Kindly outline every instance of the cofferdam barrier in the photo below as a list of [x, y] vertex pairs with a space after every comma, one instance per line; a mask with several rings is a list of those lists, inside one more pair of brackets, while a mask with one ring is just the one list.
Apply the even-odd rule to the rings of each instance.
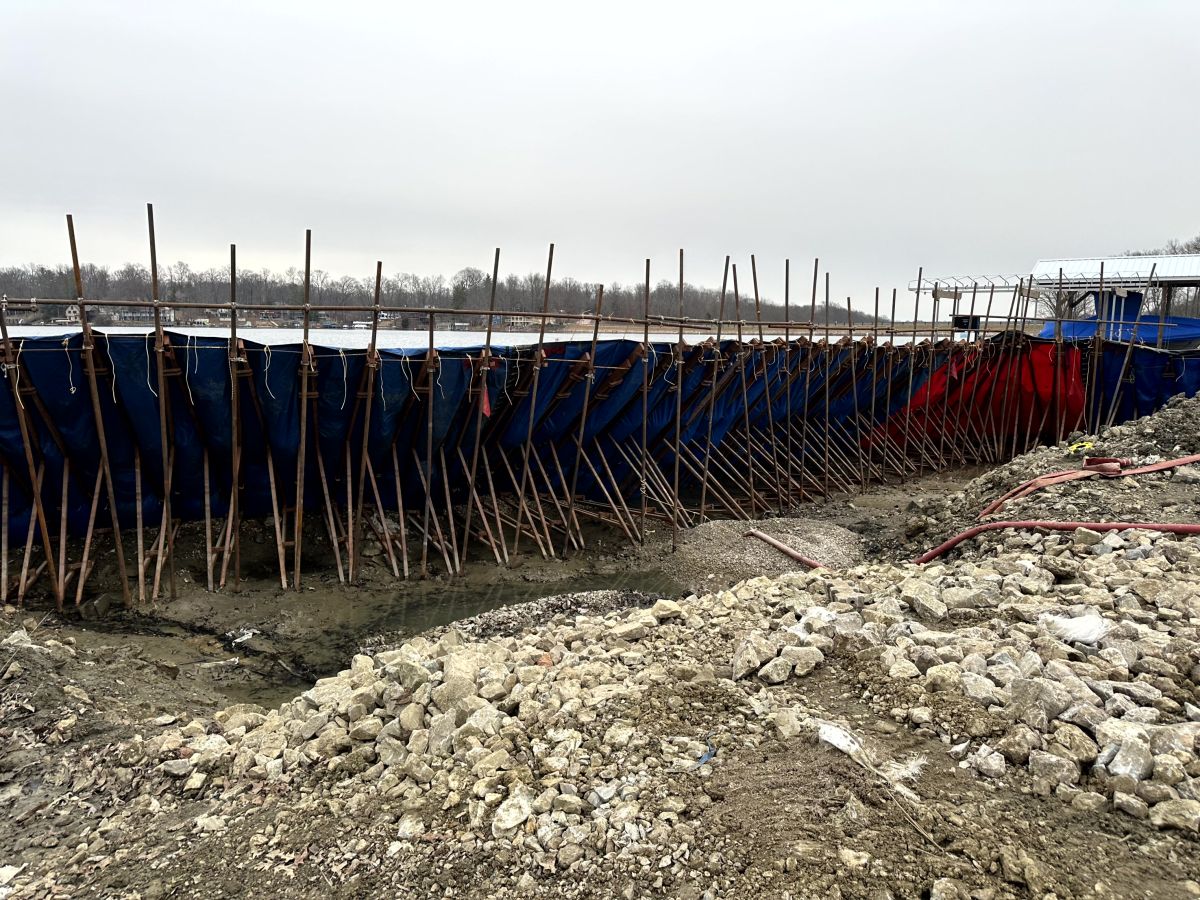
[[[0, 593], [21, 602], [40, 581], [61, 608], [69, 595], [81, 603], [101, 545], [115, 554], [115, 577], [127, 604], [176, 593], [175, 545], [184, 523], [201, 523], [209, 590], [238, 587], [242, 521], [269, 520], [281, 588], [301, 588], [306, 519], [324, 533], [331, 555], [314, 561], [348, 583], [357, 580], [367, 542], [396, 577], [459, 573], [471, 553], [506, 565], [523, 546], [548, 558], [583, 550], [592, 524], [604, 524], [637, 545], [656, 524], [678, 531], [714, 517], [750, 520], [818, 498], [971, 463], [992, 463], [1071, 433], [1150, 412], [1176, 393], [1194, 394], [1200, 383], [1196, 356], [1093, 339], [1077, 342], [1030, 337], [1015, 316], [970, 342], [927, 329], [905, 333], [875, 325], [839, 336], [809, 322], [763, 322], [756, 292], [754, 319], [743, 318], [734, 266], [733, 319], [710, 319], [605, 317], [599, 288], [594, 313], [559, 316], [583, 330], [567, 338], [548, 333], [549, 276], [537, 335], [494, 334], [495, 300], [488, 310], [391, 309], [374, 305], [336, 310], [371, 313], [369, 331], [328, 331], [309, 327], [320, 305], [239, 307], [233, 285], [224, 328], [166, 328], [187, 303], [121, 302], [152, 314], [154, 324], [134, 329], [93, 328], [88, 313], [116, 302], [87, 300], [75, 265], [79, 326], [35, 329], [10, 327], [0, 306], [0, 552]], [[304, 320], [300, 329], [239, 329], [238, 316], [255, 309], [294, 309]], [[437, 331], [437, 322], [484, 320], [482, 341]], [[381, 328], [385, 312], [423, 321], [422, 331]]]
[[[281, 586], [299, 587], [304, 513], [318, 518], [333, 548], [333, 562], [344, 581], [355, 577], [365, 531], [379, 545], [397, 578], [438, 565], [443, 572], [458, 572], [472, 545], [504, 564], [522, 541], [547, 557], [584, 547], [586, 521], [603, 521], [639, 543], [650, 520], [685, 527], [715, 516], [749, 520], [799, 502], [956, 465], [997, 461], [1041, 441], [1056, 441], [1086, 421], [1085, 350], [1008, 332], [981, 343], [876, 344], [873, 339], [741, 341], [546, 340], [532, 346], [388, 347], [392, 334], [380, 330], [367, 347], [321, 346], [316, 339], [272, 342], [181, 332], [114, 334], [88, 329], [60, 334], [3, 338], [5, 389], [0, 392], [0, 461], [3, 495], [4, 591], [21, 597], [42, 574], [63, 591], [73, 580], [77, 599], [90, 572], [94, 534], [104, 528], [119, 546], [121, 531], [136, 532], [138, 597], [156, 596], [171, 574], [173, 542], [181, 522], [204, 523], [209, 587], [236, 579], [240, 519], [267, 518], [273, 525]], [[1122, 418], [1153, 409], [1177, 391], [1194, 395], [1196, 384], [1163, 382], [1157, 356], [1158, 391], [1148, 396], [1137, 360], [1122, 392], [1099, 394]], [[78, 561], [67, 559], [68, 537], [85, 539]], [[13, 585], [8, 549], [25, 547]]]

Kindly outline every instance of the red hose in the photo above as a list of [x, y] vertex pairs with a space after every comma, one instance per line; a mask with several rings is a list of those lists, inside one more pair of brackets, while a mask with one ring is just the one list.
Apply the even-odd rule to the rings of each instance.
[[1055, 484], [1095, 476], [1110, 478], [1152, 473], [1191, 464], [1200, 463], [1200, 453], [1132, 468], [1125, 468], [1131, 460], [1112, 457], [1086, 457], [1080, 469], [1049, 473], [1017, 486], [984, 508], [979, 515], [979, 519], [995, 513], [1008, 502]]
[[1009, 528], [1019, 528], [1023, 529], [1040, 528], [1063, 531], [1072, 531], [1078, 528], [1085, 528], [1095, 531], [1114, 531], [1134, 529], [1182, 534], [1200, 534], [1200, 524], [1172, 523], [1087, 522], [1066, 522], [1027, 520], [1013, 520], [992, 522], [972, 527], [953, 537], [914, 560], [915, 564], [923, 564], [937, 558], [960, 543], [984, 532]]

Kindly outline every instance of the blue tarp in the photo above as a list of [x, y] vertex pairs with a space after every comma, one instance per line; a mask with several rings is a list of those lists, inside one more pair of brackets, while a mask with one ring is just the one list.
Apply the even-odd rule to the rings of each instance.
[[[1132, 340], [1138, 343], [1153, 345], [1157, 343], [1160, 321], [1158, 315], [1147, 315], [1125, 321], [1108, 323], [1104, 329], [1104, 336], [1110, 340], [1128, 342]], [[1163, 330], [1164, 344], [1200, 342], [1200, 319], [1180, 316], [1167, 316]], [[1097, 335], [1097, 324], [1094, 318], [1089, 321], [1061, 322], [1062, 337], [1067, 340], [1087, 340]], [[1045, 338], [1055, 338], [1055, 323], [1047, 322], [1038, 336]]]
[[[423, 376], [426, 349], [382, 349], [378, 367], [368, 370], [363, 349], [314, 348], [317, 374], [312, 380], [305, 473], [305, 504], [314, 509], [324, 500], [319, 461], [332, 499], [343, 512], [349, 491], [359, 483], [368, 373], [373, 380], [367, 448], [384, 503], [395, 507], [394, 454], [407, 510], [419, 510], [424, 501], [423, 473], [442, 508], [447, 487], [458, 504], [466, 498], [466, 468], [480, 439], [498, 489], [509, 488], [503, 453], [520, 476], [520, 459], [532, 421], [532, 447], [553, 486], [576, 476], [580, 495], [601, 502], [605, 494], [587, 465], [576, 462], [576, 442], [585, 399], [590, 397], [583, 446], [599, 472], [602, 453], [626, 502], [640, 503], [639, 457], [644, 416], [649, 457], [669, 478], [673, 475], [676, 402], [680, 407], [682, 458], [703, 458], [710, 425], [715, 446], [730, 440], [725, 457], [745, 472], [748, 454], [779, 453], [762, 440], [751, 450], [743, 430], [783, 439], [789, 405], [795, 425], [805, 412], [817, 434], [825, 427], [825, 393], [829, 394], [830, 439], [850, 450], [878, 423], [906, 405], [931, 376], [950, 359], [945, 348], [836, 347], [827, 355], [819, 344], [771, 345], [751, 351], [733, 341], [687, 348], [682, 369], [674, 364], [672, 344], [656, 343], [642, 356], [640, 342], [622, 339], [598, 343], [594, 379], [569, 380], [591, 343], [571, 340], [547, 345], [548, 362], [540, 372], [536, 408], [530, 390], [531, 350], [493, 346], [481, 435], [475, 433], [481, 398], [470, 393], [478, 347], [441, 350], [432, 381]], [[75, 535], [85, 531], [100, 462], [99, 442], [78, 334], [18, 339], [21, 367], [40, 404], [26, 403], [37, 459], [46, 463], [41, 493], [52, 531], [57, 531], [64, 453], [71, 463], [66, 493], [68, 526]], [[209, 500], [214, 516], [224, 516], [232, 490], [233, 430], [229, 349], [225, 339], [168, 333], [179, 372], [167, 376], [174, 515], [189, 521], [203, 518], [205, 459], [208, 464]], [[134, 459], [141, 457], [143, 521], [155, 529], [162, 509], [162, 453], [157, 360], [153, 336], [97, 334], [94, 358], [100, 370], [98, 398], [109, 450], [120, 522], [130, 528], [136, 521]], [[247, 518], [272, 514], [271, 461], [279, 506], [293, 506], [299, 445], [301, 345], [265, 345], [243, 338], [242, 349], [251, 377], [239, 379], [240, 504]], [[1200, 354], [1136, 347], [1121, 380], [1126, 347], [1111, 344], [1102, 351], [1097, 406], [1104, 413], [1115, 403], [1117, 421], [1151, 412], [1175, 394], [1200, 390]], [[9, 377], [0, 380], [0, 460], [9, 473], [12, 540], [21, 541], [29, 520], [30, 482]], [[102, 495], [97, 522], [108, 524], [107, 498]], [[1200, 338], [1200, 320], [1174, 320], [1187, 322]], [[535, 464], [534, 484], [546, 486]], [[680, 477], [692, 481], [685, 464]]]

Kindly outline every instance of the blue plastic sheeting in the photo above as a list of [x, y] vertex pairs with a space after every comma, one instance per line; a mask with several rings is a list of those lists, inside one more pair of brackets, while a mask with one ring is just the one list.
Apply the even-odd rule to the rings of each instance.
[[[1160, 321], [1158, 315], [1146, 315], [1126, 321], [1107, 323], [1104, 328], [1104, 337], [1109, 340], [1147, 344], [1157, 344]], [[1200, 319], [1180, 316], [1167, 316], [1163, 330], [1164, 344], [1179, 343], [1190, 343], [1200, 341]], [[1097, 324], [1093, 317], [1092, 321], [1061, 322], [1062, 335], [1065, 340], [1087, 340], [1097, 335]], [[1055, 338], [1055, 323], [1047, 322], [1038, 336], [1044, 338]]]
[[[562, 347], [562, 353], [554, 358], [559, 361], [546, 363], [537, 375], [537, 394], [536, 399], [531, 386], [518, 401], [507, 419], [507, 427], [498, 440], [503, 448], [524, 447], [532, 418], [535, 425], [550, 407], [559, 388], [570, 372], [570, 366], [560, 360], [577, 360], [584, 351], [581, 344], [570, 344]], [[533, 364], [533, 359], [517, 357], [511, 364], [519, 374], [529, 369]]]
[[[955, 360], [944, 347], [897, 348], [798, 344], [754, 349], [729, 341], [686, 348], [682, 367], [675, 365], [673, 345], [657, 342], [643, 355], [640, 342], [621, 338], [597, 344], [594, 377], [582, 378], [591, 341], [549, 342], [534, 404], [530, 349], [493, 347], [484, 400], [471, 392], [478, 347], [439, 351], [435, 368], [426, 369], [426, 348], [381, 350], [377, 367], [368, 367], [364, 349], [314, 348], [316, 375], [311, 379], [304, 478], [304, 505], [319, 510], [327, 494], [342, 515], [359, 482], [369, 377], [371, 400], [367, 452], [384, 504], [395, 509], [398, 480], [407, 511], [420, 511], [428, 489], [443, 510], [447, 491], [458, 504], [467, 500], [467, 469], [479, 443], [499, 491], [512, 487], [501, 453], [518, 473], [530, 425], [535, 463], [529, 477], [539, 490], [577, 479], [579, 495], [600, 502], [615, 492], [632, 505], [641, 501], [639, 460], [644, 426], [651, 463], [673, 478], [676, 404], [680, 409], [681, 479], [696, 486], [687, 463], [705, 457], [710, 426], [714, 446], [730, 440], [724, 457], [745, 472], [753, 458], [779, 453], [766, 442], [747, 443], [744, 429], [782, 441], [789, 407], [801, 435], [806, 410], [810, 431], [803, 448], [816, 447], [828, 414], [830, 442], [853, 452], [875, 424], [902, 410], [935, 371]], [[215, 517], [225, 516], [232, 492], [234, 431], [230, 353], [225, 338], [168, 333], [176, 367], [166, 380], [173, 513], [184, 520], [202, 519], [207, 501]], [[41, 495], [52, 532], [57, 532], [64, 457], [70, 462], [66, 494], [68, 527], [74, 535], [86, 530], [101, 459], [79, 334], [19, 338], [20, 370], [38, 400], [25, 399], [38, 461], [45, 462]], [[302, 347], [298, 344], [260, 344], [244, 337], [238, 350], [250, 375], [238, 379], [239, 505], [245, 517], [263, 517], [294, 506], [300, 436]], [[157, 354], [152, 335], [96, 334], [94, 359], [100, 371], [98, 399], [107, 440], [120, 522], [131, 528], [137, 519], [135, 460], [140, 459], [143, 521], [155, 530], [162, 512], [162, 448]], [[1116, 421], [1150, 413], [1174, 394], [1200, 391], [1200, 354], [1135, 347], [1123, 380], [1124, 346], [1106, 346], [1098, 373], [1097, 409], [1104, 415], [1114, 403]], [[22, 541], [27, 530], [32, 493], [10, 380], [0, 389], [0, 460], [9, 474], [12, 541]], [[590, 466], [577, 458], [576, 444], [586, 402], [583, 443]], [[108, 526], [107, 496], [102, 494], [96, 522]], [[810, 449], [798, 450], [814, 468], [822, 463]]]
[[[1099, 372], [1099, 389], [1093, 402], [1093, 415], [1099, 420], [1106, 420], [1115, 404], [1114, 422], [1118, 423], [1150, 414], [1159, 408], [1171, 397], [1182, 394], [1192, 398], [1200, 388], [1200, 353], [1173, 353], [1146, 348], [1134, 347], [1126, 365], [1128, 346], [1106, 345], [1102, 351]], [[1085, 363], [1089, 365], [1093, 362], [1088, 353]]]

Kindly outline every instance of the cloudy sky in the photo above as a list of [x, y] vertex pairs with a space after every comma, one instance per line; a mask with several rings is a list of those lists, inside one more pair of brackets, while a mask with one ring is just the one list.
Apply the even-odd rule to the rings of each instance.
[[504, 273], [543, 269], [547, 243], [556, 242], [556, 273], [604, 283], [637, 281], [647, 255], [657, 276], [673, 277], [677, 248], [686, 248], [689, 281], [717, 284], [726, 252], [746, 266], [756, 253], [766, 294], [781, 297], [783, 258], [791, 256], [803, 297], [814, 256], [832, 273], [833, 295], [866, 303], [875, 285], [905, 287], [921, 265], [934, 274], [1022, 272], [1038, 257], [1092, 255], [1153, 246], [1200, 231], [1200, 118], [1193, 110], [1200, 75], [1200, 4], [1194, 0], [929, 2], [637, 3], [160, 2], [9, 0], [0, 6], [0, 173], [0, 265], [68, 260], [63, 213], [74, 212], [84, 260], [102, 263], [147, 262], [144, 203], [155, 202], [160, 260], [220, 266], [236, 241], [240, 263], [250, 268], [302, 266], [303, 229], [314, 229], [314, 265], [338, 275], [369, 276], [379, 258], [388, 272], [446, 273], [470, 264], [486, 269], [498, 244]]

